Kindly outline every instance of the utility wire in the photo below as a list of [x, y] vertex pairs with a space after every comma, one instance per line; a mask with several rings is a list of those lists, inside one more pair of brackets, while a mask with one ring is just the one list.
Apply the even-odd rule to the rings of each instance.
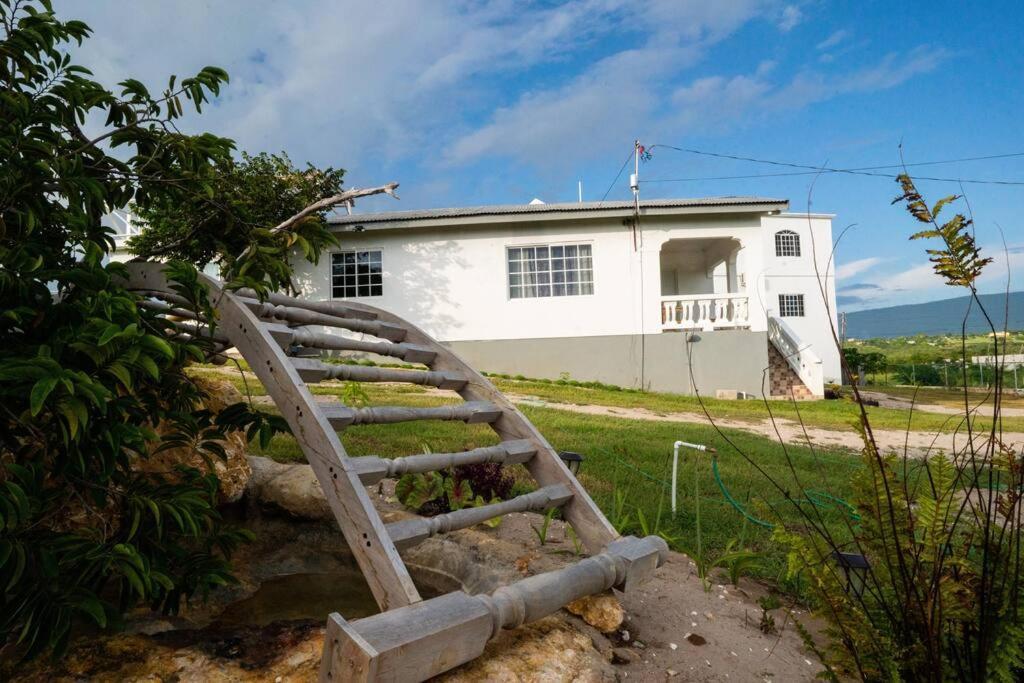
[[[653, 145], [648, 149], [663, 148], [696, 155], [799, 169], [805, 169], [801, 172], [794, 172], [774, 174], [758, 174], [743, 176], [726, 176], [710, 178], [653, 179], [640, 182], [684, 182], [702, 180], [717, 180], [804, 175], [823, 173], [836, 173], [877, 177], [892, 178], [891, 174], [876, 172], [883, 169], [901, 169], [903, 165], [875, 166], [845, 169], [801, 164], [734, 155], [682, 148], [664, 144]], [[922, 176], [914, 176], [915, 180], [1012, 186], [1024, 186], [1024, 181], [980, 179], [968, 179]], [[906, 164], [905, 167], [943, 164], [959, 162], [1024, 156], [1024, 152], [949, 160], [924, 162]]]
[[632, 150], [627, 156], [615, 177], [602, 197], [601, 201], [605, 201], [605, 200], [618, 181], [623, 171], [629, 163], [630, 159], [634, 156], [635, 150]]

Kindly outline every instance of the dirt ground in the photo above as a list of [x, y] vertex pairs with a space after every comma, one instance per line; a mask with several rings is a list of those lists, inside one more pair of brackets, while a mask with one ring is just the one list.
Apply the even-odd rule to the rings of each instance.
[[[691, 681], [811, 681], [822, 668], [815, 656], [806, 650], [785, 609], [775, 609], [770, 614], [776, 624], [774, 632], [764, 633], [760, 628], [762, 610], [756, 601], [768, 591], [757, 583], [741, 579], [739, 588], [715, 581], [707, 591], [697, 575], [695, 564], [685, 555], [673, 552], [652, 580], [630, 593], [618, 594], [627, 613], [623, 626], [614, 633], [602, 635], [589, 628], [597, 650], [631, 651], [636, 659], [614, 666], [620, 680], [655, 681], [668, 680]], [[565, 537], [564, 526], [555, 519], [551, 533], [553, 540], [541, 548], [530, 526], [540, 523], [538, 514], [526, 513], [507, 516], [497, 529], [483, 532], [525, 552], [519, 559], [520, 567], [527, 557], [529, 572], [549, 570], [572, 559], [572, 545]], [[821, 625], [806, 612], [795, 608], [792, 614], [814, 634]]]
[[[714, 420], [717, 427], [743, 430], [776, 440], [780, 439], [787, 443], [806, 443], [809, 439], [811, 444], [859, 450], [863, 447], [860, 438], [853, 430], [843, 431], [818, 427], [803, 426], [796, 422], [780, 418], [775, 420], [751, 421], [722, 418]], [[586, 414], [642, 420], [711, 424], [704, 414], [686, 412], [660, 413], [642, 408], [628, 408], [548, 402], [530, 396], [506, 395], [517, 404], [532, 405]], [[930, 451], [942, 450], [948, 453], [962, 448], [967, 438], [966, 433], [951, 433], [911, 432], [875, 429], [873, 433], [880, 448], [884, 451], [891, 450], [902, 453], [905, 447], [912, 457], [919, 457]], [[1024, 443], [1024, 433], [1003, 432], [1004, 442], [1019, 444]]]

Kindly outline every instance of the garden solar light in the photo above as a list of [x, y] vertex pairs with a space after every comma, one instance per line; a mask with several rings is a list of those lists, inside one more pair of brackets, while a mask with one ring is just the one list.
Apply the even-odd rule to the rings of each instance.
[[846, 592], [860, 598], [864, 592], [866, 576], [870, 566], [866, 558], [861, 554], [835, 551], [833, 557], [838, 565], [842, 570], [846, 579]]
[[578, 453], [569, 451], [559, 451], [558, 454], [561, 459], [566, 465], [570, 471], [574, 476], [578, 474], [579, 470], [584, 459], [582, 455]]

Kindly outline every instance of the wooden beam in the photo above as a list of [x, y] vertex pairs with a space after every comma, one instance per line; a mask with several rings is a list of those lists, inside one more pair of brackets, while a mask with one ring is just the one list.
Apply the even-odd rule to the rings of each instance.
[[334, 429], [343, 429], [354, 424], [387, 424], [419, 420], [438, 420], [463, 421], [470, 424], [492, 422], [500, 417], [501, 413], [493, 404], [485, 401], [479, 401], [433, 407], [376, 406], [354, 408], [338, 403], [321, 403], [320, 408]]
[[431, 536], [473, 526], [510, 513], [545, 510], [563, 505], [571, 499], [573, 494], [563, 485], [553, 485], [497, 503], [458, 510], [428, 518], [415, 518], [389, 524], [387, 528], [392, 540], [399, 549], [404, 549], [422, 542]]
[[394, 324], [357, 318], [348, 318], [327, 314], [298, 307], [261, 302], [251, 298], [240, 299], [260, 318], [274, 320], [303, 325], [318, 325], [345, 329], [378, 337], [390, 341], [401, 342], [407, 334], [405, 328]]
[[293, 357], [292, 362], [302, 379], [307, 382], [319, 382], [334, 379], [345, 381], [372, 382], [399, 382], [440, 388], [450, 390], [457, 390], [465, 385], [466, 379], [457, 373], [388, 368], [334, 363], [326, 363], [318, 359]]
[[297, 345], [328, 350], [336, 350], [359, 351], [400, 358], [406, 362], [428, 364], [437, 356], [436, 351], [420, 345], [382, 341], [374, 342], [350, 339], [343, 336], [320, 333], [304, 328], [291, 328], [281, 324], [269, 323], [264, 325], [268, 333], [283, 347]]
[[[335, 613], [329, 616], [320, 673], [321, 683], [354, 682], [418, 683], [480, 656], [489, 640], [503, 629], [513, 628], [549, 615], [571, 601], [628, 583], [628, 573], [637, 568], [661, 563], [667, 552], [665, 541], [657, 536], [641, 539], [627, 538], [616, 548], [557, 571], [536, 575], [499, 589], [490, 595], [468, 595], [462, 592], [452, 593], [414, 605], [350, 622]], [[628, 562], [620, 553], [627, 549], [633, 559]]]
[[483, 447], [461, 452], [447, 453], [430, 453], [407, 456], [390, 459], [373, 456], [366, 456], [354, 459], [354, 464], [364, 485], [372, 485], [385, 478], [396, 478], [408, 473], [421, 473], [431, 471], [438, 471], [462, 465], [489, 463], [514, 464], [523, 463], [535, 456], [536, 448], [527, 439], [502, 443], [495, 446]]

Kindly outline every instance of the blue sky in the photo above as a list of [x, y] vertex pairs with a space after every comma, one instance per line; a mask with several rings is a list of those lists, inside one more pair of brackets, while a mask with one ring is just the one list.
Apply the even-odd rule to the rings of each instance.
[[[107, 84], [132, 75], [160, 88], [170, 73], [187, 74], [209, 63], [226, 68], [233, 78], [219, 103], [185, 125], [233, 137], [249, 152], [286, 150], [295, 161], [344, 167], [351, 186], [401, 182], [401, 202], [383, 198], [362, 203], [359, 211], [530, 201], [574, 201], [580, 179], [586, 200], [602, 198], [634, 140], [718, 153], [840, 168], [899, 164], [901, 142], [907, 163], [1024, 152], [1021, 30], [1024, 10], [1019, 3], [761, 1], [583, 0], [572, 2], [400, 2], [372, 3], [166, 0], [160, 3], [65, 2], [57, 8], [87, 21], [96, 33], [78, 55]], [[812, 210], [836, 214], [835, 233], [855, 223], [838, 248], [840, 308], [847, 310], [957, 296], [930, 272], [922, 243], [906, 239], [918, 227], [901, 207], [889, 205], [897, 189], [892, 179], [833, 174], [643, 184], [644, 198], [753, 194], [790, 198], [792, 210]], [[1024, 227], [1020, 222], [1024, 185], [967, 184], [963, 186], [976, 219], [978, 243], [998, 260], [982, 280], [982, 291], [1002, 291], [1010, 270], [1012, 289], [1024, 289]], [[780, 173], [787, 169], [657, 149], [640, 174], [648, 180]], [[921, 176], [1024, 182], [1024, 156], [919, 167]], [[930, 199], [961, 191], [957, 182], [920, 181]], [[607, 196], [627, 198], [627, 173]]]

